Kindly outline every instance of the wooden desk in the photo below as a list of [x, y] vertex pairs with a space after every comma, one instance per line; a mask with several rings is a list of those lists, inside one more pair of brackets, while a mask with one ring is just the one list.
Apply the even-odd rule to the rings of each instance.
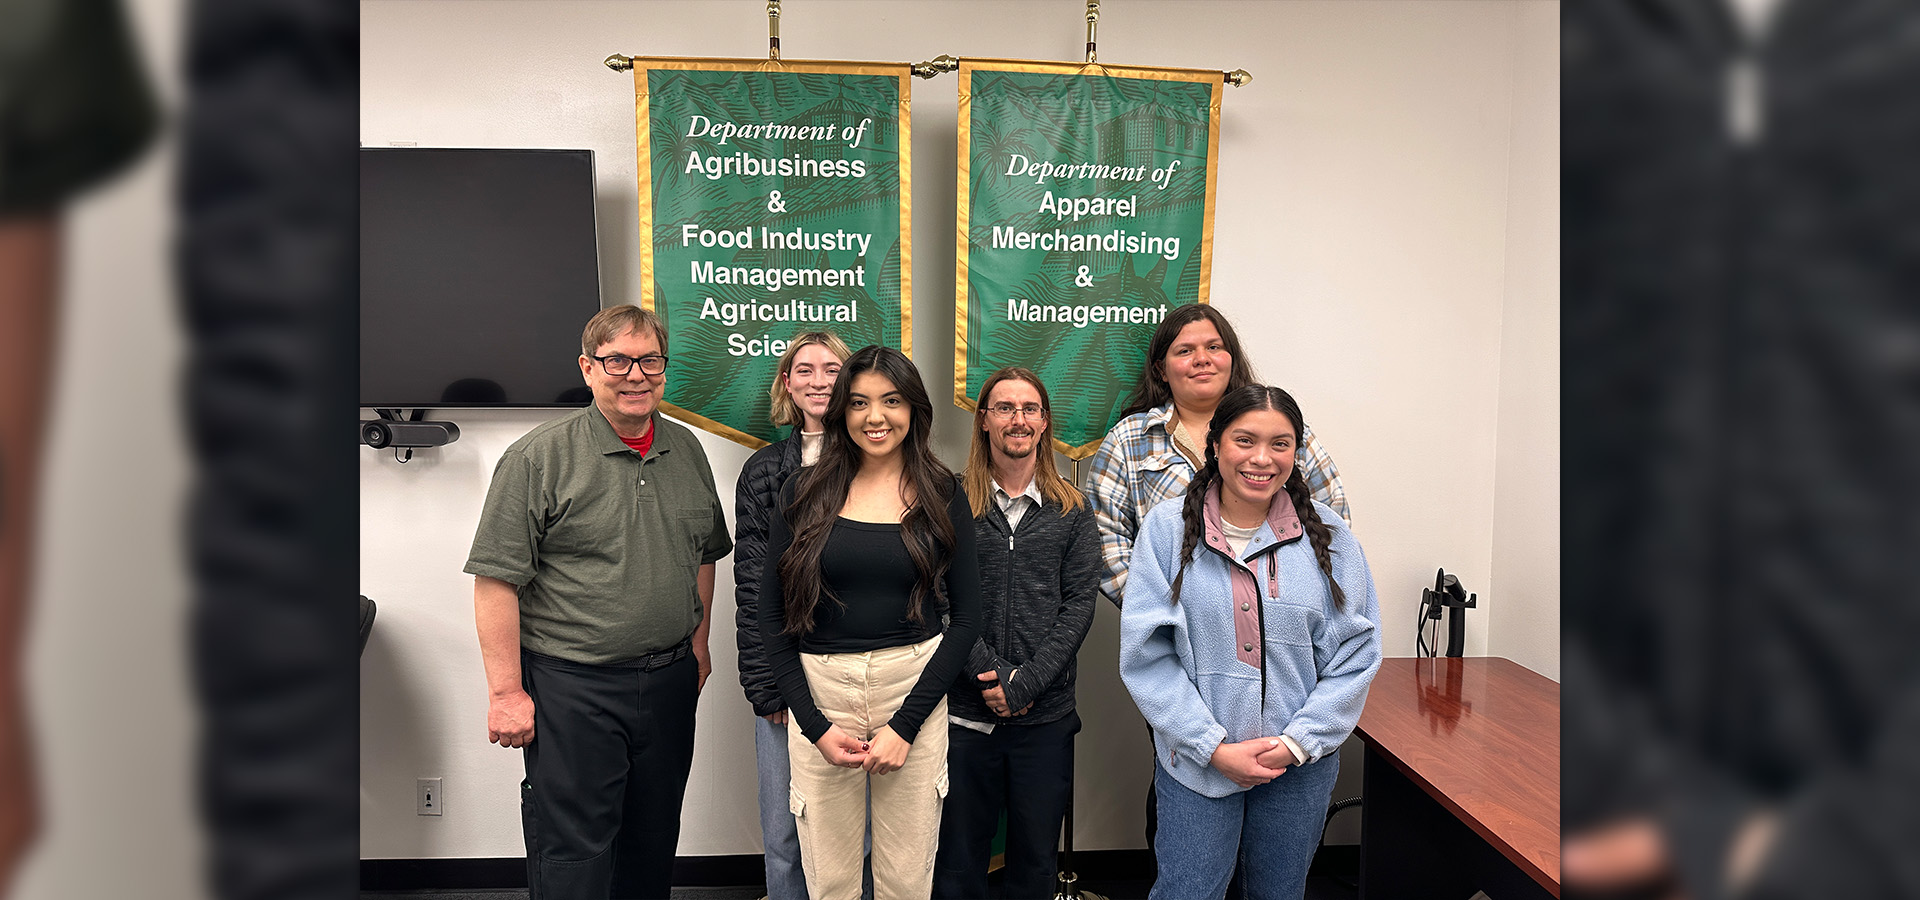
[[1560, 896], [1559, 771], [1559, 685], [1509, 660], [1484, 658], [1387, 658], [1377, 673], [1356, 732], [1366, 744], [1363, 792], [1360, 896], [1366, 900], [1467, 898], [1480, 889], [1497, 899]]

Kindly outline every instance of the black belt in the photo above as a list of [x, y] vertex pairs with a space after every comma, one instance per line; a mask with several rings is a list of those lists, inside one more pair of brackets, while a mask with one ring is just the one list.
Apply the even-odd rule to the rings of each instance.
[[642, 671], [649, 672], [668, 666], [688, 656], [691, 652], [691, 636], [673, 648], [641, 656], [637, 660]]

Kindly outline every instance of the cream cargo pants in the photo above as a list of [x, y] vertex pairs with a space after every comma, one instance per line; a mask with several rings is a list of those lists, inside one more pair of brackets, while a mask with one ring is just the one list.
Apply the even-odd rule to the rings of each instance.
[[[796, 819], [804, 871], [811, 900], [860, 900], [869, 794], [871, 790], [872, 852], [875, 900], [922, 900], [929, 896], [943, 800], [947, 792], [947, 704], [944, 695], [916, 736], [904, 767], [883, 776], [830, 765], [797, 726], [788, 729], [792, 777], [790, 808]], [[889, 722], [917, 681], [942, 636], [917, 644], [861, 653], [800, 655], [814, 703], [834, 725], [864, 741]]]

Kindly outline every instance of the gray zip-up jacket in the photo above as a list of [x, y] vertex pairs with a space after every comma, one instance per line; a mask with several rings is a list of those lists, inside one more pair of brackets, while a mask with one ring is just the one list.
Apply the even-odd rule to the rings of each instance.
[[[1073, 711], [1077, 653], [1091, 626], [1102, 567], [1097, 529], [1090, 503], [1063, 516], [1060, 504], [1050, 501], [1023, 514], [1018, 529], [1010, 529], [1005, 515], [991, 502], [985, 515], [975, 518], [983, 604], [983, 625], [966, 667], [949, 692], [949, 713], [972, 721], [1011, 725], [1037, 725], [1056, 721]], [[998, 673], [1012, 711], [1033, 705], [1026, 715], [999, 717], [986, 705], [977, 675], [990, 669]]]

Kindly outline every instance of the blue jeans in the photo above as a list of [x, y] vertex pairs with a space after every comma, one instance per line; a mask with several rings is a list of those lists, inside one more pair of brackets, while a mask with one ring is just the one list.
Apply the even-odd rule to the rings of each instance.
[[757, 716], [754, 733], [759, 786], [760, 818], [765, 849], [765, 875], [769, 900], [807, 900], [808, 894], [802, 867], [795, 819], [790, 810], [790, 764], [787, 743], [787, 726], [773, 724]]
[[1308, 869], [1320, 838], [1338, 769], [1338, 754], [1331, 754], [1314, 763], [1294, 767], [1269, 783], [1220, 798], [1208, 798], [1181, 785], [1158, 763], [1155, 772], [1159, 827], [1155, 851], [1159, 874], [1149, 894], [1150, 900], [1197, 900], [1222, 897], [1233, 874], [1237, 855], [1246, 900], [1277, 900], [1303, 897]]

